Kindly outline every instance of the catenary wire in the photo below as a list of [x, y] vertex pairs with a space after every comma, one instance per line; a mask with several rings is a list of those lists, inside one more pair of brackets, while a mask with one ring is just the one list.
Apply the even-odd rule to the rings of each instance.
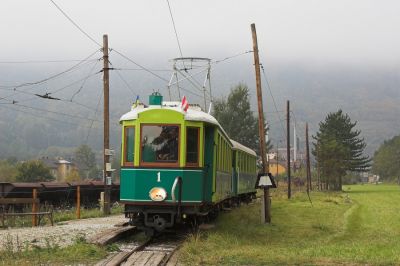
[[30, 115], [31, 116], [38, 118], [50, 120], [57, 122], [61, 122], [60, 123], [73, 125], [86, 127], [88, 127], [77, 123], [73, 123], [68, 121], [56, 119], [54, 118], [43, 116], [26, 111], [14, 108], [13, 108], [10, 106], [1, 106], [0, 104], [0, 107], [9, 109], [14, 111], [19, 112]]
[[278, 108], [277, 107], [276, 102], [272, 93], [272, 91], [268, 80], [266, 75], [265, 70], [262, 64], [260, 65], [263, 73], [264, 79], [266, 83], [272, 99], [273, 101], [274, 106], [276, 111], [276, 114], [279, 119], [282, 130], [283, 131], [285, 136], [287, 135], [287, 134], [283, 126], [283, 123], [281, 118], [279, 114]]
[[[94, 76], [100, 73], [100, 71], [96, 73], [93, 73], [83, 78], [73, 82], [61, 88], [47, 94], [53, 94], [72, 86], [82, 81], [82, 80], [86, 80], [90, 77]], [[32, 95], [36, 96], [35, 97], [23, 100], [17, 100], [19, 101], [13, 100], [7, 100], [11, 103], [15, 103], [26, 102], [31, 101], [37, 99], [39, 100], [41, 98], [36, 94], [31, 92], [25, 91], [17, 91], [23, 94]], [[57, 98], [57, 100], [59, 100], [63, 102], [69, 102], [74, 103], [81, 106], [91, 110], [95, 110], [91, 107], [86, 105], [72, 100], [74, 99], [68, 99], [68, 100], [60, 98]]]
[[173, 26], [177, 42], [181, 58], [182, 56], [183, 58], [183, 55], [179, 39], [178, 34], [176, 28], [175, 22], [173, 16], [171, 8], [169, 1], [170, 0], [166, 0], [168, 5], [169, 11]]
[[23, 105], [22, 104], [14, 103], [13, 105], [22, 107], [34, 110], [50, 113], [61, 115], [73, 118], [81, 119], [86, 120], [99, 122], [99, 120], [95, 119], [91, 119], [91, 118], [74, 115], [64, 113], [53, 111], [48, 110], [35, 107]]
[[240, 56], [243, 55], [250, 53], [254, 53], [252, 52], [254, 51], [250, 50], [248, 51], [247, 51], [237, 54], [227, 57], [224, 58], [220, 60], [213, 61], [212, 64], [218, 64], [222, 62], [227, 61], [227, 60], [235, 58]]
[[[97, 65], [99, 61], [97, 61], [95, 65], [92, 68], [89, 73], [89, 76], [86, 77], [78, 90], [72, 95], [70, 100], [73, 101], [73, 98], [78, 94], [79, 94], [85, 85], [87, 81], [93, 72]], [[99, 71], [98, 73], [100, 73]]]
[[93, 38], [87, 33], [75, 22], [56, 4], [53, 0], [50, 0], [54, 5], [69, 21], [82, 33], [94, 43], [100, 47], [102, 47], [102, 45]]
[[77, 92], [75, 92], [73, 96], [76, 96], [82, 89], [86, 81], [91, 77], [98, 75], [102, 71], [99, 71], [95, 73], [90, 73], [90, 74], [84, 77], [69, 84], [55, 90], [50, 92], [50, 94], [54, 94], [59, 92], [79, 83], [82, 81], [83, 81], [83, 83], [80, 87]]
[[[129, 71], [144, 71], [144, 69], [140, 68], [114, 68], [114, 70]], [[148, 69], [154, 72], [171, 72], [171, 70], [169, 69]]]
[[[119, 72], [118, 69], [114, 68], [111, 70], [115, 70], [115, 71], [124, 84], [132, 93], [134, 95], [136, 94], [134, 90], [130, 87], [128, 83]], [[108, 61], [111, 66], [113, 66], [113, 65], [110, 61], [109, 59]]]
[[[7, 86], [7, 88], [14, 88], [12, 89], [8, 89], [6, 90], [11, 90], [15, 92], [15, 93], [2, 97], [0, 97], [0, 100], [9, 98], [24, 92], [21, 90], [16, 90], [19, 88], [28, 86], [37, 85], [48, 81], [56, 78], [71, 71], [75, 70], [80, 66], [85, 64], [82, 63], [88, 63], [88, 59], [98, 52], [98, 50], [96, 50], [96, 51], [92, 53], [84, 59], [79, 62], [71, 67], [63, 71], [46, 78], [38, 81], [32, 82], [27, 82], [12, 86]], [[4, 90], [4, 86], [3, 88], [0, 88]]]
[[[97, 103], [96, 108], [94, 115], [94, 117], [96, 117], [98, 110], [98, 109], [100, 105], [101, 99], [103, 98], [103, 94], [100, 92], [99, 98]], [[89, 128], [88, 131], [85, 141], [85, 144], [89, 143], [88, 142], [89, 137], [90, 133], [91, 130], [93, 125], [94, 121], [92, 120]]]
[[151, 69], [146, 68], [138, 63], [129, 58], [129, 57], [114, 49], [110, 49], [115, 52], [122, 57], [128, 61], [134, 64], [145, 71], [162, 80], [166, 82], [170, 82], [168, 80], [164, 78], [150, 70]]
[[[77, 62], [81, 61], [80, 59], [77, 59], [73, 60], [34, 60], [16, 61], [0, 61], [0, 64], [34, 64], [51, 63], [64, 63], [73, 62]], [[94, 61], [98, 59], [96, 59], [91, 60]]]

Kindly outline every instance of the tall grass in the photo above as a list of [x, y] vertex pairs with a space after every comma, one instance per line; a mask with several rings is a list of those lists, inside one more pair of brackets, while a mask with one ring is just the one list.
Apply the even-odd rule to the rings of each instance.
[[49, 238], [47, 241], [47, 245], [43, 248], [38, 246], [31, 248], [20, 246], [19, 243], [14, 243], [11, 237], [7, 238], [5, 250], [0, 252], [0, 265], [79, 265], [83, 265], [92, 264], [103, 258], [107, 255], [107, 248], [100, 247], [85, 243], [87, 242], [78, 235], [74, 244], [65, 248], [61, 248], [57, 245], [53, 244]]

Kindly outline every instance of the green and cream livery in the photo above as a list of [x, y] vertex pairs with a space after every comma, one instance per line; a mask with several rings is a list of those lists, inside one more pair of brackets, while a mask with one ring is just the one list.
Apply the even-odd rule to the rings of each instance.
[[256, 169], [256, 155], [254, 151], [230, 139], [214, 117], [204, 112], [198, 106], [190, 106], [186, 112], [182, 110], [179, 102], [163, 102], [161, 95], [155, 93], [150, 96], [149, 107], [139, 103], [133, 107], [131, 111], [121, 117], [120, 122], [123, 128], [122, 133], [120, 187], [120, 201], [125, 204], [125, 212], [131, 223], [144, 228], [160, 231], [186, 221], [215, 214], [226, 205], [241, 201], [248, 201], [255, 196]]

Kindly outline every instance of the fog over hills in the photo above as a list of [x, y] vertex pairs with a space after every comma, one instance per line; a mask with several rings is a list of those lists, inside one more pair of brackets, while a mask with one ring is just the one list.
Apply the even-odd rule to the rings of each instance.
[[[318, 123], [325, 118], [326, 114], [340, 109], [349, 114], [353, 121], [358, 121], [358, 127], [367, 141], [367, 153], [372, 154], [384, 140], [400, 134], [400, 67], [393, 66], [342, 65], [338, 64], [322, 65], [299, 62], [265, 61], [264, 66], [283, 126], [285, 117], [286, 100], [290, 100], [298, 135], [303, 143], [305, 122], [309, 122], [311, 135], [318, 129]], [[93, 62], [61, 77], [38, 85], [18, 88], [28, 93], [16, 94], [11, 90], [0, 89], [0, 97], [10, 96], [0, 102], [0, 157], [16, 156], [26, 158], [42, 155], [59, 155], [68, 154], [73, 147], [87, 143], [97, 150], [101, 150], [102, 142], [102, 74], [98, 73], [85, 80], [86, 75], [100, 71], [103, 62], [97, 63]], [[119, 117], [129, 109], [136, 96], [140, 95], [141, 101], [147, 103], [149, 94], [157, 89], [167, 98], [166, 83], [143, 71], [131, 70], [135, 67], [119, 59], [110, 59], [115, 68], [125, 69], [111, 72], [110, 97], [111, 145], [117, 149], [120, 145], [120, 131], [118, 123]], [[246, 55], [239, 58], [213, 65], [211, 77], [214, 97], [226, 97], [231, 87], [241, 82], [249, 86], [252, 96], [253, 109], [256, 110], [254, 67], [252, 63], [252, 55]], [[39, 80], [66, 69], [67, 65], [51, 67], [46, 65], [35, 66], [29, 65], [9, 67], [1, 64], [0, 70], [2, 74], [1, 85], [12, 85]], [[286, 139], [264, 78], [262, 78], [265, 117], [270, 125], [270, 137], [274, 144], [281, 139]], [[142, 60], [148, 67], [155, 70], [158, 75], [169, 79], [171, 72], [163, 71], [171, 69], [170, 62], [157, 63], [156, 60]], [[52, 96], [60, 98], [65, 101], [48, 100], [37, 97], [33, 93], [43, 94], [47, 92], [53, 92]], [[203, 103], [200, 99], [186, 92], [190, 103]], [[12, 100], [18, 101], [17, 105], [11, 104]], [[99, 120], [92, 123], [89, 118]], [[68, 102], [76, 92], [72, 102]], [[52, 112], [42, 112], [42, 108]], [[187, 89], [193, 90], [188, 84]]]

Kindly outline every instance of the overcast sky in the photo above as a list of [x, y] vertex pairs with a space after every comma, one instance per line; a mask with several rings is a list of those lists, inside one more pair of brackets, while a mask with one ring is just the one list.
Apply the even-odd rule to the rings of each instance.
[[[350, 98], [353, 88], [369, 87], [366, 75], [382, 81], [373, 90], [378, 91], [383, 87], [390, 87], [398, 98], [397, 78], [385, 85], [386, 77], [375, 76], [375, 68], [394, 77], [399, 77], [400, 57], [400, 1], [391, 0], [215, 0], [169, 0], [184, 57], [206, 57], [216, 60], [252, 50], [251, 23], [256, 23], [261, 61], [269, 73], [271, 87], [279, 109], [283, 109], [287, 99], [292, 100], [294, 93], [282, 85], [284, 80], [289, 87], [305, 91], [310, 84], [322, 91], [317, 97], [334, 97], [339, 108], [342, 101], [334, 88], [320, 79], [342, 80], [346, 75], [353, 83], [343, 85]], [[1, 0], [0, 11], [0, 86], [18, 84], [40, 80], [60, 72], [76, 63], [26, 64], [11, 64], [6, 61], [53, 60], [63, 60], [82, 59], [100, 48], [71, 23], [50, 0]], [[118, 50], [142, 65], [151, 68], [171, 69], [170, 59], [180, 56], [167, 0], [106, 1], [102, 0], [53, 0], [74, 21], [97, 42], [101, 44], [103, 34], [109, 34], [109, 47]], [[248, 84], [254, 97], [254, 71], [252, 55], [248, 54], [213, 67], [211, 77], [218, 84], [212, 88], [214, 96], [226, 95], [230, 87], [240, 82]], [[119, 94], [114, 97], [126, 97], [126, 106], [130, 105], [137, 94], [147, 95], [149, 90], [165, 89], [166, 82], [141, 71], [124, 71], [123, 75], [131, 87], [130, 95]], [[91, 63], [86, 68], [40, 86], [34, 87], [35, 92], [43, 93], [54, 90], [81, 78], [75, 75], [85, 76], [90, 73]], [[110, 54], [110, 60], [120, 67], [134, 67], [130, 62], [124, 61], [115, 52]], [[84, 84], [93, 88], [101, 88], [101, 74]], [[76, 85], [60, 92], [70, 97], [82, 83]], [[31, 95], [18, 94], [2, 101], [23, 100]], [[116, 95], [115, 88], [126, 89], [119, 79], [111, 88]], [[271, 110], [272, 106], [269, 94], [264, 93], [264, 102]], [[8, 96], [12, 92], [0, 87], [0, 97]], [[172, 72], [156, 72], [168, 80]], [[358, 101], [351, 106], [356, 112], [363, 101]], [[368, 67], [367, 72], [360, 74], [356, 72]], [[393, 102], [393, 110], [398, 111], [398, 105]], [[324, 112], [315, 112], [323, 119]], [[324, 74], [317, 78], [319, 72]], [[97, 58], [102, 56], [98, 51]]]
[[[324, 63], [395, 64], [400, 58], [400, 2], [393, 0], [334, 0], [330, 1], [316, 0], [243, 1], [227, 0], [180, 0], [170, 0], [171, 6], [184, 56], [202, 56], [217, 59], [252, 49], [250, 23], [256, 23], [261, 57], [273, 61], [298, 61]], [[118, 1], [88, 0], [54, 0], [60, 7], [91, 36], [101, 43], [103, 33], [108, 33], [110, 46], [125, 53], [144, 64], [155, 60], [163, 62], [171, 58], [180, 56], [166, 0]], [[29, 60], [78, 59], [96, 49], [96, 45], [74, 27], [49, 0], [2, 0], [0, 11], [0, 31], [2, 35], [0, 45], [0, 61], [11, 60]]]

